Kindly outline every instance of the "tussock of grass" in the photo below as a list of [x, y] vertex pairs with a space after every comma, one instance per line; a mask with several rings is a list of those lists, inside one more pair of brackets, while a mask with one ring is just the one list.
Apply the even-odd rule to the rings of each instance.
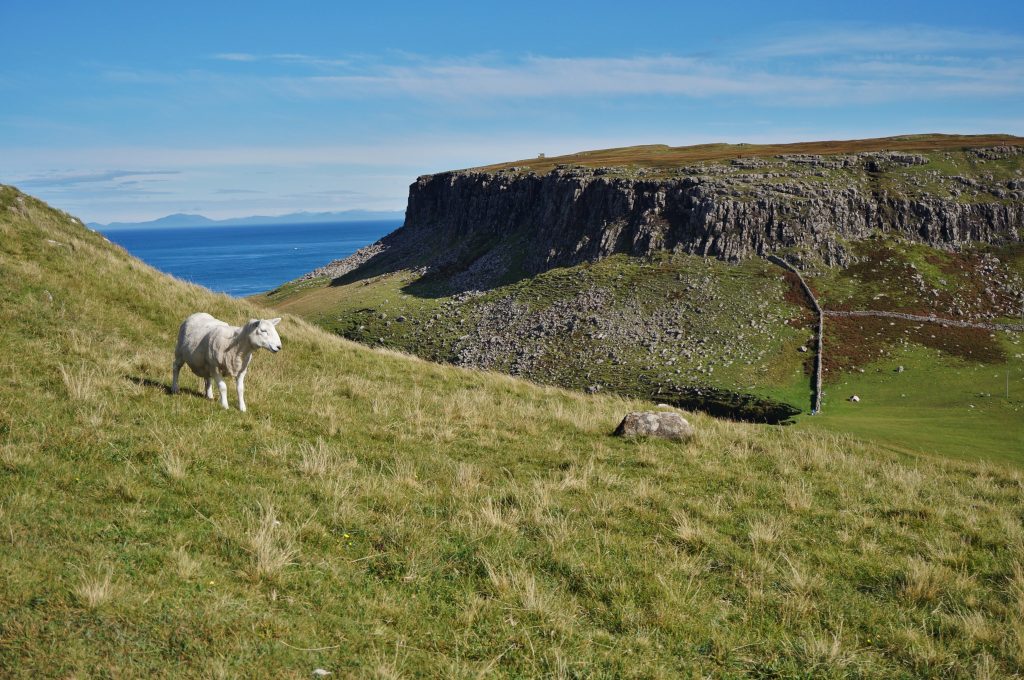
[[83, 605], [89, 609], [95, 610], [109, 600], [114, 594], [114, 586], [112, 580], [113, 575], [112, 568], [108, 566], [97, 573], [88, 574], [83, 571], [79, 582], [74, 590], [74, 594]]
[[95, 399], [100, 395], [101, 378], [95, 370], [87, 367], [70, 368], [61, 363], [58, 368], [69, 398], [74, 401], [90, 401]]
[[252, 563], [245, 572], [254, 579], [273, 579], [284, 569], [292, 564], [299, 551], [294, 546], [290, 529], [279, 520], [275, 509], [272, 505], [266, 507], [260, 506], [256, 512], [247, 513], [246, 518], [247, 525], [242, 542], [244, 548], [251, 555]]
[[186, 476], [187, 470], [187, 462], [178, 454], [172, 451], [165, 451], [160, 454], [159, 459], [162, 470], [166, 474], [168, 478], [178, 480], [182, 479]]
[[503, 376], [439, 366], [343, 341], [289, 316], [281, 325], [284, 352], [255, 357], [248, 381], [250, 412], [222, 411], [196, 393], [201, 381], [185, 377], [182, 395], [168, 395], [169, 363], [179, 320], [198, 309], [235, 321], [267, 313], [159, 275], [30, 197], [17, 215], [5, 207], [18, 194], [0, 188], [0, 326], [6, 350], [0, 362], [0, 602], [0, 676], [306, 677], [317, 666], [343, 676], [849, 677], [1001, 677], [1024, 665], [1024, 581], [1020, 471], [1002, 466], [906, 457], [835, 434], [729, 423], [687, 413], [699, 434], [689, 445], [611, 438], [621, 414], [644, 404], [541, 387]]

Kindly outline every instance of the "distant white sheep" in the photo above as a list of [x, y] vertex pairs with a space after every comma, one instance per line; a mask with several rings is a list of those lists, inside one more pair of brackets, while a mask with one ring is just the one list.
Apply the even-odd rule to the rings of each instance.
[[242, 327], [232, 326], [206, 313], [196, 313], [188, 317], [180, 327], [173, 365], [172, 393], [179, 393], [179, 370], [186, 363], [197, 376], [205, 379], [205, 394], [208, 399], [214, 399], [212, 382], [216, 381], [220, 394], [221, 407], [228, 409], [227, 387], [223, 377], [235, 377], [240, 411], [246, 412], [244, 396], [244, 379], [254, 351], [262, 347], [276, 354], [281, 348], [281, 339], [275, 327], [282, 319], [252, 319]]

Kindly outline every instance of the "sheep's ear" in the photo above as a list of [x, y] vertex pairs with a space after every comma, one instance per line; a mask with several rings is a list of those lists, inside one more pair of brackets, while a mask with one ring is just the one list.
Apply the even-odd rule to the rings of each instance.
[[249, 322], [248, 320], [247, 325], [254, 325], [259, 323], [259, 319], [249, 319]]
[[274, 326], [278, 325], [281, 320], [281, 318], [275, 318], [269, 320], [271, 324], [275, 325]]

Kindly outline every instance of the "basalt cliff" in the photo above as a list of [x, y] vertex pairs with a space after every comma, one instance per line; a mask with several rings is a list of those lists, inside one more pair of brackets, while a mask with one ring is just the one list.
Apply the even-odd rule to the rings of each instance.
[[564, 163], [541, 175], [527, 167], [447, 172], [419, 177], [410, 190], [404, 227], [352, 258], [332, 263], [312, 274], [338, 276], [372, 259], [377, 265], [447, 272], [455, 283], [485, 286], [513, 270], [525, 276], [619, 254], [645, 257], [661, 250], [699, 255], [734, 262], [787, 250], [798, 258], [802, 252], [830, 265], [848, 265], [850, 254], [844, 243], [884, 233], [943, 249], [954, 249], [969, 243], [1002, 243], [1019, 241], [1024, 230], [1024, 177], [1020, 172], [1023, 146], [1006, 145], [928, 154], [887, 151], [832, 155], [781, 154], [765, 158], [742, 158], [670, 168], [588, 167]]

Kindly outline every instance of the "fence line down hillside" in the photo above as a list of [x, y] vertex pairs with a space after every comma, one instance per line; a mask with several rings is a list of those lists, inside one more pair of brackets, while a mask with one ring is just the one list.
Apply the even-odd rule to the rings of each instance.
[[817, 329], [815, 341], [815, 354], [812, 381], [812, 415], [821, 411], [823, 356], [824, 314], [812, 290], [798, 270], [785, 260], [770, 254], [767, 259], [771, 262], [791, 272], [797, 276], [804, 292], [817, 316]]

